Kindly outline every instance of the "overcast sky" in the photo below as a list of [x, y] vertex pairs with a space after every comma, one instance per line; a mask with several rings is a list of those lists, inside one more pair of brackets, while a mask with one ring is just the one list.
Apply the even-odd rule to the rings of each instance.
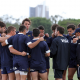
[[0, 17], [6, 14], [10, 15], [8, 16], [13, 16], [15, 18], [25, 17], [23, 18], [28, 17], [29, 17], [29, 7], [35, 7], [40, 4], [44, 4], [42, 3], [45, 1], [47, 7], [48, 5], [49, 9], [49, 16], [54, 15], [52, 16], [56, 15], [60, 15], [65, 18], [73, 18], [80, 19], [80, 10], [79, 12], [80, 8], [80, 0], [4, 0], [0, 0]]

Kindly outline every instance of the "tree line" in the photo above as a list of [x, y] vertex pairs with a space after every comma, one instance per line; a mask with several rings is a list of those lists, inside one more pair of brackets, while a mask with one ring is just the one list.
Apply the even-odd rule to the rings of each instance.
[[[31, 23], [30, 30], [34, 29], [32, 28], [36, 28], [40, 25], [43, 25], [45, 29], [45, 33], [49, 33], [50, 37], [51, 36], [52, 30], [51, 31], [51, 27], [53, 24], [57, 24], [65, 28], [65, 34], [67, 34], [67, 26], [70, 24], [74, 24], [76, 26], [80, 23], [80, 19], [63, 19], [63, 17], [59, 15], [54, 15], [56, 16], [51, 16], [50, 19], [43, 18], [39, 17], [35, 17], [29, 18], [31, 21]], [[21, 24], [20, 19], [16, 19], [11, 16], [5, 15], [1, 17], [0, 16], [0, 21], [3, 21], [6, 25], [6, 27], [11, 26], [12, 26], [16, 27], [17, 31], [18, 29]]]

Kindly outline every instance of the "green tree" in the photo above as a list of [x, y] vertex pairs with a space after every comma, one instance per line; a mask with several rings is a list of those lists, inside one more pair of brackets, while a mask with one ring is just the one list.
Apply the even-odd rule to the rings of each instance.
[[49, 19], [38, 17], [34, 17], [36, 18], [32, 17], [31, 19], [30, 17], [31, 23], [31, 28], [29, 29], [33, 30], [31, 29], [36, 28], [40, 25], [44, 26], [45, 30], [45, 33], [49, 33], [50, 37], [52, 32], [51, 29], [51, 20]]
[[65, 28], [65, 32], [67, 35], [67, 26], [70, 24], [74, 24], [76, 26], [80, 23], [80, 19], [63, 19], [61, 22], [61, 19], [58, 23], [58, 25], [59, 25]]

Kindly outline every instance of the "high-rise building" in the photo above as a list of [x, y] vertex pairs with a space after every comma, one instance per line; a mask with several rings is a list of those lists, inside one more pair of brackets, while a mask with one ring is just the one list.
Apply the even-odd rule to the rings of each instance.
[[30, 17], [35, 17], [35, 8], [34, 7], [30, 7]]
[[39, 5], [35, 7], [30, 7], [30, 17], [44, 17], [48, 19], [49, 19], [49, 10], [47, 6], [43, 5]]

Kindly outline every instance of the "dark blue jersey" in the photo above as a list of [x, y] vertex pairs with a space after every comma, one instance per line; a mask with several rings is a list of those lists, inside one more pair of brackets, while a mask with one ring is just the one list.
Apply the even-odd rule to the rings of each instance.
[[77, 65], [78, 63], [80, 67], [80, 38], [77, 42], [77, 47], [76, 51], [77, 59]]
[[[34, 64], [38, 64], [38, 65], [42, 63], [46, 64], [44, 63], [46, 63], [45, 58], [45, 54], [49, 53], [50, 52], [47, 44], [45, 41], [41, 41], [37, 46], [31, 49], [31, 62]], [[37, 39], [34, 39], [30, 42], [34, 43], [33, 42], [37, 41]]]
[[31, 41], [33, 39], [32, 32], [33, 31], [29, 31], [25, 34], [30, 38]]
[[44, 42], [45, 40], [49, 48], [50, 46], [50, 38], [45, 36], [44, 37]]
[[76, 53], [77, 43], [73, 43], [73, 38], [75, 38], [75, 36], [71, 36], [67, 35], [66, 37], [69, 41], [70, 47], [70, 58], [72, 59], [76, 59]]
[[13, 57], [12, 52], [11, 54], [8, 48], [8, 45], [1, 47], [1, 65], [2, 67], [6, 67], [13, 66]]
[[[31, 41], [33, 39], [32, 32], [33, 31], [29, 31], [25, 34], [30, 38]], [[18, 31], [15, 33], [18, 34], [20, 32]]]
[[[24, 51], [28, 53], [27, 49], [28, 51], [27, 43], [31, 41], [30, 40], [28, 36], [21, 33], [20, 33], [16, 34], [16, 35], [9, 38], [6, 42], [7, 43], [13, 45], [14, 49], [19, 50], [17, 51], [23, 52]], [[14, 61], [15, 59], [22, 60], [27, 60], [28, 57], [27, 56], [15, 55], [14, 55], [13, 59], [14, 57]]]

